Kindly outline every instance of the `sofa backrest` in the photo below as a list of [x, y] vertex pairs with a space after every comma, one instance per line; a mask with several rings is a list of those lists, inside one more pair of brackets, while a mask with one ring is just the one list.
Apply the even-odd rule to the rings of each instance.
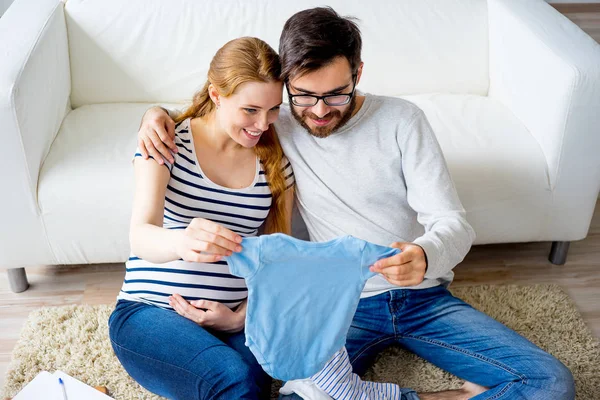
[[[72, 82], [71, 102], [74, 107], [88, 104], [114, 102], [188, 102], [194, 93], [205, 82], [209, 63], [218, 48], [231, 39], [242, 36], [255, 36], [264, 40], [277, 50], [280, 33], [285, 21], [298, 10], [324, 5], [322, 0], [289, 1], [285, 0], [69, 0], [64, 4], [68, 31]], [[326, 4], [332, 6], [338, 13], [357, 17], [363, 36], [363, 58], [365, 65], [359, 89], [373, 93], [396, 96], [418, 93], [441, 92], [466, 93], [486, 95], [488, 88], [488, 33], [486, 0], [328, 0]]]

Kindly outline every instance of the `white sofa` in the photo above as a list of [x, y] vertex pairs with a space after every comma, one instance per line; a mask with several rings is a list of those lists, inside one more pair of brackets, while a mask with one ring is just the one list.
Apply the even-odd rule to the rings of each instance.
[[[248, 35], [260, 37], [277, 49], [279, 36], [285, 20], [298, 10], [325, 4], [323, 0], [288, 1], [272, 0], [241, 1], [157, 0], [17, 0], [0, 20], [0, 189], [0, 207], [5, 214], [0, 223], [0, 264], [12, 270], [38, 264], [72, 264], [122, 262], [128, 257], [128, 228], [132, 198], [132, 155], [136, 146], [136, 134], [143, 111], [154, 104], [180, 108], [205, 81], [208, 64], [217, 49], [231, 38]], [[555, 241], [562, 251], [553, 262], [563, 262], [568, 242], [586, 237], [600, 187], [600, 45], [542, 0], [332, 0], [326, 2], [343, 15], [357, 16], [363, 35], [364, 74], [359, 89], [365, 92], [405, 97], [423, 108], [436, 132], [479, 244], [508, 242]]]

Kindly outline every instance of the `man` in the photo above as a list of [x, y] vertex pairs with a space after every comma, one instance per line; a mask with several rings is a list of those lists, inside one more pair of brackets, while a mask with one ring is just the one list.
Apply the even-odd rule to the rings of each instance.
[[[280, 40], [282, 75], [289, 94], [289, 110], [283, 108], [276, 126], [282, 146], [294, 169], [297, 187], [297, 204], [313, 241], [324, 241], [347, 234], [381, 245], [389, 245], [403, 250], [399, 255], [376, 262], [371, 270], [381, 273], [367, 282], [345, 344], [355, 372], [362, 375], [381, 350], [393, 344], [399, 344], [441, 368], [467, 381], [461, 389], [434, 393], [410, 394], [406, 397], [424, 399], [568, 399], [574, 398], [573, 378], [568, 369], [557, 360], [511, 330], [451, 295], [446, 288], [453, 278], [452, 270], [467, 254], [475, 235], [467, 221], [440, 148], [424, 113], [414, 104], [401, 99], [359, 94], [355, 89], [362, 75], [361, 38], [357, 24], [328, 8], [314, 8], [297, 13], [286, 22]], [[156, 159], [172, 157], [166, 146], [174, 149], [171, 118], [162, 110], [154, 107], [145, 115], [139, 135], [140, 146]]]

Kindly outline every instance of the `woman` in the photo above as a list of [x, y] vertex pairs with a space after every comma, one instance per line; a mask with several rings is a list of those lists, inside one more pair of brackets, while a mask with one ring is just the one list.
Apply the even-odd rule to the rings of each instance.
[[266, 232], [290, 232], [293, 175], [289, 163], [285, 158], [271, 124], [277, 119], [282, 97], [279, 57], [267, 43], [255, 38], [241, 38], [229, 42], [217, 52], [211, 63], [206, 84], [194, 97], [192, 106], [175, 120], [177, 152], [173, 154], [174, 162], [145, 160], [137, 152], [134, 160], [135, 192], [130, 231], [131, 255], [116, 308], [109, 320], [110, 337], [115, 353], [129, 374], [146, 389], [163, 396], [176, 399], [242, 399], [269, 398], [270, 380], [244, 344], [244, 327], [247, 291], [243, 280], [232, 276], [223, 257], [241, 251], [241, 237], [255, 235], [264, 222]]

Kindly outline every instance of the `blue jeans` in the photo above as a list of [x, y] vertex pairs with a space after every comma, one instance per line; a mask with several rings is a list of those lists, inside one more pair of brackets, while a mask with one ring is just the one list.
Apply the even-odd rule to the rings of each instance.
[[143, 303], [120, 300], [109, 319], [109, 334], [114, 352], [129, 375], [149, 391], [171, 399], [268, 399], [270, 395], [271, 378], [265, 373], [245, 344], [245, 333], [226, 334], [207, 330], [174, 312]]
[[376, 355], [391, 344], [398, 344], [435, 365], [465, 380], [491, 389], [472, 399], [519, 399], [568, 400], [576, 398], [572, 373], [559, 361], [507, 327], [455, 297], [444, 286], [420, 290], [395, 290], [361, 300], [349, 331], [346, 344], [354, 372], [362, 376]]

